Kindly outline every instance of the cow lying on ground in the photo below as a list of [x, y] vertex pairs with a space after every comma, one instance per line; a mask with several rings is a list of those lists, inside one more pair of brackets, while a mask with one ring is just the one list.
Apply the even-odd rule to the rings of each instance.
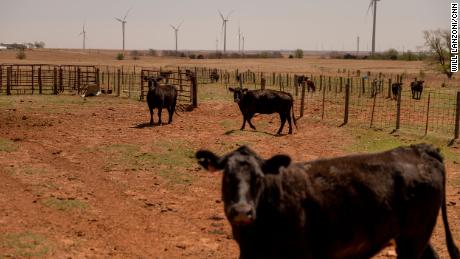
[[285, 155], [277, 155], [267, 160], [263, 159], [250, 149], [244, 146], [224, 156], [220, 157], [209, 151], [197, 151], [196, 156], [203, 167], [211, 171], [223, 170], [222, 192], [225, 214], [231, 225], [234, 238], [238, 243], [240, 250], [240, 258], [307, 258], [311, 259], [370, 258], [381, 250], [390, 240], [395, 239], [398, 258], [437, 258], [436, 252], [429, 242], [440, 208], [442, 213], [448, 251], [451, 258], [459, 259], [459, 251], [455, 244], [448, 224], [445, 189], [446, 176], [443, 160], [438, 150], [426, 143], [393, 149], [382, 153], [354, 155], [329, 159], [323, 159], [300, 163], [291, 163], [290, 157]]
[[155, 108], [158, 109], [158, 113], [159, 125], [163, 124], [162, 123], [161, 118], [162, 109], [165, 108], [168, 110], [169, 117], [168, 124], [172, 123], [173, 114], [175, 111], [178, 93], [176, 88], [171, 85], [160, 85], [159, 83], [164, 77], [144, 77], [144, 80], [147, 80], [149, 88], [147, 95], [147, 101], [150, 112], [150, 125], [154, 125], [153, 115], [153, 111]]
[[423, 87], [424, 81], [420, 81], [415, 79], [411, 84], [412, 98], [420, 101], [423, 90]]
[[397, 100], [397, 98], [399, 94], [402, 89], [402, 83], [393, 83], [391, 87], [392, 91], [392, 99]]
[[296, 127], [296, 120], [294, 114], [293, 103], [293, 99], [291, 94], [284, 92], [272, 90], [250, 90], [239, 88], [229, 88], [230, 91], [234, 93], [234, 101], [238, 104], [243, 117], [243, 124], [240, 130], [244, 130], [247, 121], [252, 129], [256, 129], [251, 120], [256, 113], [265, 114], [279, 113], [281, 121], [281, 125], [277, 133], [277, 134], [281, 134], [287, 119], [289, 126], [289, 134], [292, 134], [291, 113]]

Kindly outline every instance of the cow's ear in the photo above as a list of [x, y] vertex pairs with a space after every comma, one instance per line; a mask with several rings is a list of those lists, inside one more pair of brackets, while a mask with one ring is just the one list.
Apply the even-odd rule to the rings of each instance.
[[229, 91], [231, 92], [235, 92], [235, 89], [231, 87], [229, 87]]
[[243, 88], [245, 89], [242, 89], [243, 93], [245, 93], [249, 90], [247, 88]]
[[280, 167], [287, 167], [291, 163], [291, 159], [289, 156], [285, 155], [276, 155], [271, 158], [265, 161], [263, 165], [262, 166], [262, 171], [266, 174], [278, 174], [279, 172]]
[[207, 170], [213, 172], [222, 169], [219, 162], [220, 158], [212, 152], [207, 150], [200, 150], [196, 152], [195, 156], [198, 160], [198, 163], [202, 166]]

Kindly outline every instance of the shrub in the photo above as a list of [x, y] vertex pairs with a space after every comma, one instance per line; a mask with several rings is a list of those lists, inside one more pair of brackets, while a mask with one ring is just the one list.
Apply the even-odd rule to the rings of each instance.
[[150, 56], [158, 56], [158, 54], [157, 50], [153, 49], [149, 49], [148, 53], [149, 53]]
[[16, 58], [22, 60], [26, 58], [26, 54], [24, 49], [19, 49], [16, 54]]
[[294, 53], [295, 58], [303, 58], [304, 54], [302, 49], [296, 49]]
[[117, 60], [124, 60], [124, 54], [122, 53], [118, 53], [116, 57]]
[[201, 54], [200, 53], [197, 57], [197, 59], [204, 59], [204, 56]]
[[289, 59], [293, 59], [294, 57], [291, 53], [289, 56]]
[[190, 54], [189, 57], [191, 59], [196, 59], [196, 55], [194, 54]]

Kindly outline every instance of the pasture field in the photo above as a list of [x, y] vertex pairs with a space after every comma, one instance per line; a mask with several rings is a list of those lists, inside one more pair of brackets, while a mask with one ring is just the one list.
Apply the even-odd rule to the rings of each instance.
[[[196, 149], [205, 148], [223, 154], [242, 145], [249, 145], [266, 158], [278, 153], [287, 153], [296, 161], [343, 155], [355, 152], [372, 152], [384, 150], [401, 145], [426, 141], [440, 146], [446, 159], [448, 175], [447, 190], [448, 215], [455, 239], [460, 243], [460, 149], [446, 146], [446, 139], [424, 138], [402, 133], [396, 137], [385, 132], [347, 126], [341, 128], [316, 121], [307, 116], [299, 120], [293, 135], [273, 136], [279, 126], [278, 116], [259, 115], [253, 119], [257, 130], [240, 131], [242, 117], [230, 93], [221, 85], [199, 85], [199, 107], [190, 112], [180, 112], [180, 116], [175, 115], [172, 125], [148, 127], [149, 116], [147, 104], [133, 99], [102, 96], [86, 99], [76, 96], [0, 96], [0, 258], [20, 257], [77, 258], [89, 257], [138, 258], [238, 258], [237, 244], [232, 240], [230, 228], [224, 215], [220, 192], [220, 174], [207, 172], [199, 167], [193, 157]], [[443, 226], [439, 218], [432, 241], [442, 258], [447, 258]], [[396, 257], [390, 246], [375, 258]]]

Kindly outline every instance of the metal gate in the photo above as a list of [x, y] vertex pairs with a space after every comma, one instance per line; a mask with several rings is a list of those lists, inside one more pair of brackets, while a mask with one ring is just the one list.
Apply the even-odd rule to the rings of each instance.
[[98, 69], [94, 66], [66, 65], [29, 64], [31, 65], [21, 64], [0, 64], [0, 94], [14, 95], [27, 94], [56, 94], [65, 93], [72, 94], [79, 93], [84, 93], [89, 86], [98, 85]]
[[148, 78], [153, 77], [162, 77], [163, 79], [159, 84], [166, 84], [170, 85], [175, 86], [178, 91], [178, 109], [192, 109], [197, 106], [197, 86], [196, 77], [194, 73], [189, 70], [181, 71], [182, 70], [172, 71], [165, 71], [149, 69], [141, 69], [141, 75], [140, 98], [143, 101], [148, 91]]

